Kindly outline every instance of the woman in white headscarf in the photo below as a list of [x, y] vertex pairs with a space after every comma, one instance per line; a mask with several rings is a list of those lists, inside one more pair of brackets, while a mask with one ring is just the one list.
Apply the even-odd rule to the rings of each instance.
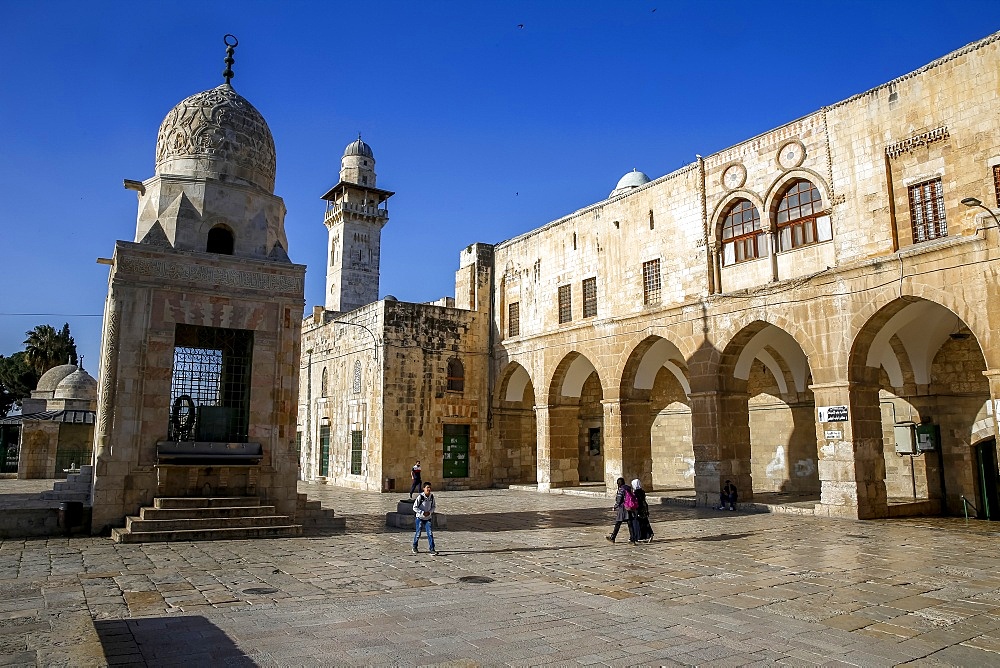
[[639, 479], [632, 479], [631, 486], [637, 502], [637, 508], [633, 515], [634, 528], [633, 529], [636, 541], [644, 541], [649, 544], [653, 537], [653, 532], [649, 519], [649, 507], [646, 498], [645, 490], [643, 490]]

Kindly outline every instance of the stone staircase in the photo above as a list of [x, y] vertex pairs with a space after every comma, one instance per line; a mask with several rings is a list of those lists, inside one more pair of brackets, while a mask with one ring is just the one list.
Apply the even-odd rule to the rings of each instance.
[[70, 473], [65, 480], [54, 483], [52, 491], [41, 492], [41, 498], [46, 500], [63, 501], [79, 501], [89, 506], [90, 493], [93, 476], [93, 465], [82, 465], [78, 473]]
[[127, 516], [125, 528], [112, 528], [112, 539], [117, 543], [129, 543], [262, 538], [292, 537], [303, 533], [303, 525], [294, 523], [290, 517], [275, 514], [275, 506], [262, 505], [258, 497], [186, 497], [180, 498], [160, 497], [154, 499], [153, 507], [141, 507], [139, 516]]
[[326, 534], [345, 530], [346, 518], [335, 517], [334, 510], [323, 508], [320, 501], [309, 501], [306, 494], [298, 493], [297, 498], [297, 517], [303, 528], [303, 532], [307, 534]]

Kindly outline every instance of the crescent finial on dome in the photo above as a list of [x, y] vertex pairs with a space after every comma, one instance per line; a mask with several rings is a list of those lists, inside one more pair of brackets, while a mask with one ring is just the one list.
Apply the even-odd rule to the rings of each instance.
[[226, 52], [226, 57], [224, 61], [226, 64], [226, 68], [223, 73], [223, 76], [226, 84], [230, 84], [232, 78], [235, 76], [232, 70], [232, 65], [234, 62], [233, 54], [236, 46], [238, 46], [238, 40], [233, 34], [226, 34], [224, 37], [224, 43], [227, 47]]

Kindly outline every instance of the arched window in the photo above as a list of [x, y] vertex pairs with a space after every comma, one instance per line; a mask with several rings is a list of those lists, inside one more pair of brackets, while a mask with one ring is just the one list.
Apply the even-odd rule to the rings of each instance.
[[328, 396], [328, 372], [327, 368], [323, 368], [321, 376], [320, 396], [324, 398]]
[[734, 202], [728, 210], [722, 228], [723, 256], [723, 264], [728, 265], [757, 258], [767, 254], [760, 222], [760, 216], [756, 207], [749, 200], [741, 199]]
[[356, 359], [353, 370], [353, 393], [357, 394], [361, 393], [362, 376], [361, 361]]
[[464, 367], [461, 361], [457, 358], [453, 358], [448, 361], [447, 372], [447, 391], [464, 392]]
[[232, 255], [234, 251], [234, 236], [231, 230], [227, 227], [223, 225], [217, 225], [209, 230], [206, 249], [206, 252], [225, 255]]
[[817, 230], [817, 218], [822, 209], [821, 195], [815, 185], [804, 179], [797, 179], [788, 186], [781, 197], [777, 208], [776, 223], [780, 250], [787, 250], [819, 242]]

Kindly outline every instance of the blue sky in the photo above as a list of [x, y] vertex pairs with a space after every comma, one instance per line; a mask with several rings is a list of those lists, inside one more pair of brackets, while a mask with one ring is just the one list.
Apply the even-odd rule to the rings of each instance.
[[395, 191], [382, 241], [381, 292], [408, 301], [426, 301], [453, 294], [459, 251], [472, 242], [500, 242], [606, 197], [622, 174], [636, 167], [655, 178], [711, 153], [894, 78], [1000, 28], [1000, 1], [844, 2], [447, 2], [24, 2], [1, 0], [0, 5], [0, 216], [6, 272], [0, 304], [0, 354], [21, 350], [25, 331], [40, 323], [70, 324], [89, 371], [96, 374], [102, 311], [109, 269], [94, 260], [112, 255], [115, 240], [135, 237], [136, 198], [121, 182], [152, 177], [156, 134], [162, 118], [182, 98], [222, 83], [225, 33], [239, 37], [233, 86], [262, 112], [275, 136], [278, 164], [276, 191], [289, 209], [285, 222], [292, 260], [307, 265], [306, 308], [323, 303], [325, 241], [322, 194], [337, 181], [341, 151], [360, 132], [374, 150], [380, 187]]

